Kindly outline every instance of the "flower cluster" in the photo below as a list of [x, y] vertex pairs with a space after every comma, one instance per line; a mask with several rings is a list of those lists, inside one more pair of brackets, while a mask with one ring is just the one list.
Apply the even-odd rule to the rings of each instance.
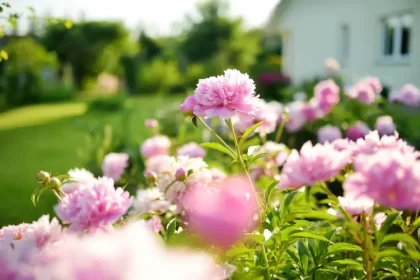
[[411, 84], [405, 84], [399, 91], [395, 91], [390, 94], [389, 99], [390, 102], [398, 102], [408, 106], [415, 107], [420, 107], [420, 89], [418, 89], [415, 85]]
[[375, 102], [377, 98], [377, 96], [382, 90], [382, 86], [380, 80], [376, 77], [367, 77], [357, 82], [347, 93], [347, 95], [351, 98], [356, 99], [362, 103], [365, 104], [371, 104]]

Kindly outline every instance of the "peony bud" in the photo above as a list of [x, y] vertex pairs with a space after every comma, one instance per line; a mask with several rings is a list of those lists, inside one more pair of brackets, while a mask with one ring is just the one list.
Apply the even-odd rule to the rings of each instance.
[[41, 184], [44, 184], [49, 182], [50, 180], [50, 174], [47, 172], [41, 170], [41, 171], [38, 172], [37, 177], [37, 182]]
[[177, 181], [185, 181], [187, 178], [187, 173], [184, 168], [179, 168], [176, 170], [175, 177]]
[[157, 181], [157, 177], [156, 173], [155, 173], [151, 171], [146, 171], [145, 173], [144, 171], [144, 175], [146, 179], [146, 181], [150, 184], [155, 184]]
[[59, 189], [61, 185], [61, 183], [60, 179], [59, 179], [56, 177], [52, 177], [49, 183], [49, 187], [52, 189]]

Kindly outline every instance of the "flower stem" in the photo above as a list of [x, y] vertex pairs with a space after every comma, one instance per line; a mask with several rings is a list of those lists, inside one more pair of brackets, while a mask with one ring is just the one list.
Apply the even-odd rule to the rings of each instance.
[[365, 214], [364, 213], [362, 214], [363, 230], [364, 235], [363, 242], [363, 250], [364, 252], [363, 257], [365, 268], [367, 275], [367, 280], [372, 280], [372, 271], [370, 265], [370, 254], [368, 228], [368, 220]]
[[62, 199], [55, 189], [52, 190], [54, 194], [61, 203], [62, 201]]
[[211, 132], [213, 136], [217, 138], [221, 143], [222, 144], [230, 151], [234, 154], [235, 154], [234, 150], [216, 133], [206, 124], [202, 118], [198, 117], [196, 118]]
[[275, 142], [278, 143], [281, 139], [281, 137], [283, 133], [284, 129], [289, 117], [287, 112], [286, 112], [282, 114], [282, 118], [277, 131], [275, 138]]
[[265, 270], [265, 279], [267, 280], [271, 278], [270, 275], [270, 269], [269, 262], [267, 257], [266, 248], [265, 250], [265, 246], [263, 243], [262, 248], [262, 250], [263, 260], [266, 267]]
[[[248, 169], [242, 156], [238, 142], [238, 139], [235, 132], [232, 121], [230, 118], [227, 123], [232, 133], [234, 139], [234, 143], [236, 148], [236, 152], [237, 158], [239, 161], [245, 172], [252, 187], [253, 193], [256, 203], [260, 209], [260, 202], [259, 204], [257, 193], [254, 186], [253, 181], [249, 173]], [[262, 217], [261, 215], [260, 213], [260, 217]]]

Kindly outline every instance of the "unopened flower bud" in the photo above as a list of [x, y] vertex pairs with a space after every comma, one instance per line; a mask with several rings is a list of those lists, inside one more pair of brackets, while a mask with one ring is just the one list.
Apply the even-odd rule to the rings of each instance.
[[155, 184], [157, 180], [157, 176], [156, 173], [149, 171], [145, 171], [144, 174], [145, 177], [147, 182], [150, 184]]
[[184, 168], [179, 168], [176, 170], [175, 177], [177, 181], [185, 181], [187, 177], [187, 173]]
[[146, 119], [145, 122], [145, 127], [148, 128], [157, 128], [158, 126], [158, 121], [155, 119]]
[[61, 185], [61, 183], [60, 179], [59, 179], [56, 177], [52, 177], [49, 183], [49, 187], [52, 189], [59, 189]]
[[399, 250], [404, 250], [404, 252], [407, 248], [407, 245], [403, 242], [398, 242], [397, 247]]
[[37, 177], [37, 182], [43, 184], [48, 183], [50, 180], [50, 174], [47, 172], [41, 170], [41, 171], [38, 172]]

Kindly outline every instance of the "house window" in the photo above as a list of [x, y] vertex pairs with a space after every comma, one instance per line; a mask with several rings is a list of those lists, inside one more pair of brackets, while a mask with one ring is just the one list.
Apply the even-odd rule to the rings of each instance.
[[394, 61], [403, 61], [407, 60], [410, 53], [410, 43], [412, 31], [413, 19], [411, 14], [405, 14], [403, 15], [397, 15], [389, 17], [383, 20], [383, 38], [382, 55], [385, 60]]
[[347, 24], [342, 24], [340, 28], [340, 51], [341, 63], [344, 67], [348, 61], [350, 54], [350, 34], [349, 25]]

